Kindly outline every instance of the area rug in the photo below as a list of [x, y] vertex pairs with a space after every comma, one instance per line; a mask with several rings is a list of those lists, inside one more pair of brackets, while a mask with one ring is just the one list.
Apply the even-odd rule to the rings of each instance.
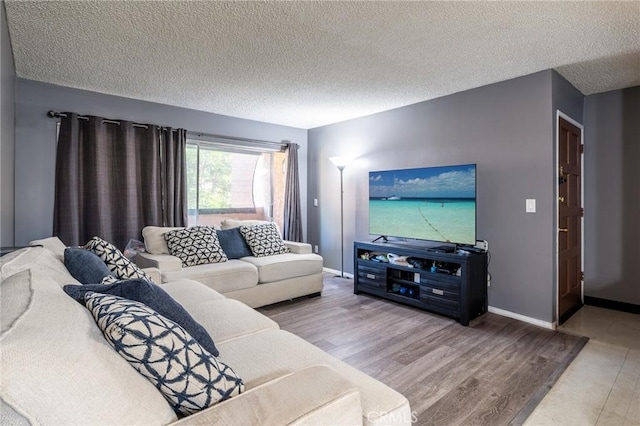
[[465, 327], [453, 319], [371, 296], [353, 294], [353, 280], [324, 274], [325, 288], [321, 297], [305, 298], [261, 308], [262, 312], [280, 324], [281, 328], [298, 335], [329, 353], [392, 387], [408, 397], [417, 425], [455, 425], [478, 424], [495, 425], [522, 424], [585, 345], [588, 338], [550, 330], [491, 313], [484, 314]]

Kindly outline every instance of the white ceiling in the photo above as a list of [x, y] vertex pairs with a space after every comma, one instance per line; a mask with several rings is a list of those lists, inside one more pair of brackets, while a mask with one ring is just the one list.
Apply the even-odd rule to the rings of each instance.
[[22, 78], [300, 128], [311, 128], [385, 110], [552, 68], [559, 72], [586, 95], [640, 84], [640, 2], [399, 2], [350, 1], [340, 2], [280, 2], [170, 1], [160, 2], [124, 1], [38, 2], [6, 1], [6, 9], [17, 75]]

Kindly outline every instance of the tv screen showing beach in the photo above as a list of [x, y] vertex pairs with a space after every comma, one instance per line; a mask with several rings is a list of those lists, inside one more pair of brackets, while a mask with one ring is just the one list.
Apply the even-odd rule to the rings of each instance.
[[476, 164], [381, 171], [373, 171], [369, 173], [369, 207], [370, 235], [376, 235], [411, 238], [474, 245], [476, 241]]

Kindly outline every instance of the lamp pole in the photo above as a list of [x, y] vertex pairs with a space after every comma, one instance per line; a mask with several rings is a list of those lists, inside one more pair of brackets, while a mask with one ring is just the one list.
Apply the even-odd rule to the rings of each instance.
[[340, 190], [341, 224], [341, 272], [341, 278], [344, 278], [344, 217], [343, 198], [344, 194], [343, 185], [343, 171], [345, 167], [343, 164], [338, 167], [340, 174]]
[[340, 277], [344, 279], [344, 197], [343, 176], [343, 172], [345, 168], [350, 162], [352, 158], [344, 157], [331, 157], [330, 160], [339, 170], [340, 174], [340, 216], [341, 258], [341, 266]]

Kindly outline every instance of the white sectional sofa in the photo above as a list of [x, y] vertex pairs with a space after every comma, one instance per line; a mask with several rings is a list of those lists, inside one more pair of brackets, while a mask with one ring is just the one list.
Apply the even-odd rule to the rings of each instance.
[[[259, 307], [303, 296], [320, 294], [323, 287], [322, 273], [323, 267], [323, 260], [321, 256], [312, 253], [311, 244], [285, 241], [290, 253], [261, 257], [248, 256], [223, 262], [184, 267], [180, 259], [170, 254], [164, 239], [164, 233], [178, 228], [148, 226], [142, 229], [146, 252], [137, 253], [135, 262], [142, 268], [157, 268], [160, 272], [162, 282], [169, 282], [181, 279], [191, 279], [202, 283], [227, 297], [241, 301], [251, 307]], [[261, 221], [246, 221], [224, 220], [221, 225], [222, 230], [246, 224], [266, 223]]]
[[46, 247], [30, 247], [0, 257], [1, 297], [0, 372], [1, 419], [3, 424], [120, 424], [285, 425], [356, 424], [387, 425], [412, 423], [408, 400], [399, 393], [296, 336], [279, 328], [277, 323], [238, 301], [226, 298], [209, 287], [188, 279], [165, 283], [161, 287], [183, 306], [211, 335], [219, 352], [219, 359], [233, 369], [245, 384], [245, 392], [189, 416], [180, 419], [154, 385], [141, 375], [107, 343], [90, 312], [63, 291], [62, 285], [78, 283], [68, 272], [62, 261], [64, 245], [53, 237], [42, 244]]

